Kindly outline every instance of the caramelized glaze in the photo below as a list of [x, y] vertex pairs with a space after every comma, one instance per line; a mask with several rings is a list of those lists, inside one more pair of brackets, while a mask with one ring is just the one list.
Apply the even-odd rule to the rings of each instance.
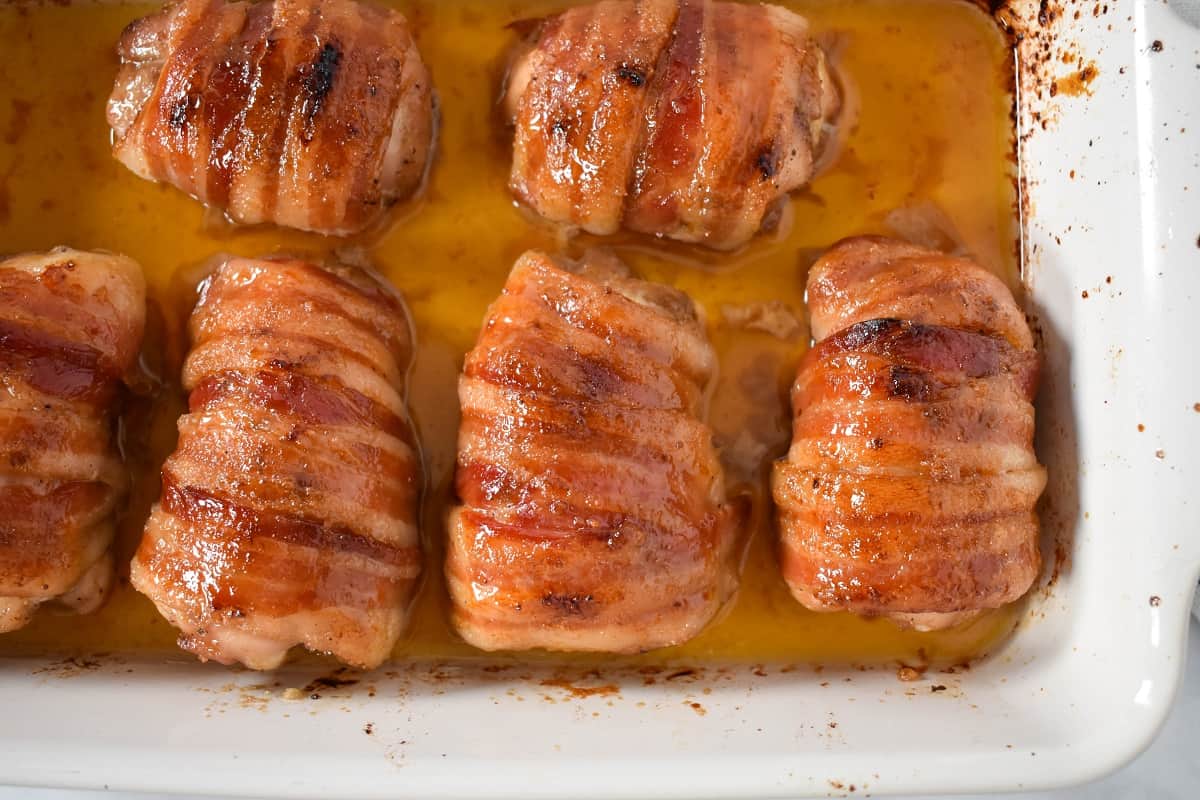
[[[391, 212], [387, 226], [347, 241], [265, 227], [234, 229], [177, 190], [140, 180], [111, 157], [104, 105], [118, 68], [115, 45], [128, 22], [155, 10], [154, 4], [0, 5], [0, 35], [9, 50], [0, 67], [7, 98], [0, 102], [0, 250], [14, 251], [66, 244], [125, 252], [145, 266], [154, 303], [145, 362], [164, 375], [162, 390], [152, 407], [136, 406], [125, 421], [135, 489], [117, 544], [117, 562], [126, 568], [159, 487], [159, 467], [174, 445], [175, 421], [184, 408], [177, 381], [184, 347], [182, 328], [202, 266], [217, 251], [254, 255], [281, 250], [322, 255], [347, 246], [363, 251], [406, 296], [417, 327], [418, 356], [410, 381], [410, 398], [430, 477], [423, 514], [427, 569], [412, 624], [395, 657], [487, 657], [453, 637], [441, 567], [458, 417], [456, 382], [462, 359], [518, 254], [530, 248], [559, 251], [564, 239], [514, 206], [508, 187], [512, 138], [496, 105], [510, 48], [520, 37], [509, 25], [561, 9], [564, 4], [529, 0], [431, 0], [397, 4], [408, 18], [440, 98], [441, 126], [429, 186], [419, 201]], [[1016, 288], [1010, 52], [995, 24], [974, 5], [954, 0], [790, 0], [782, 4], [806, 16], [840, 74], [848, 119], [823, 171], [790, 201], [778, 230], [731, 254], [715, 254], [632, 235], [573, 238], [564, 249], [573, 256], [598, 243], [610, 245], [643, 276], [682, 288], [704, 307], [722, 370], [708, 413], [727, 461], [730, 481], [755, 502], [738, 598], [715, 624], [686, 646], [642, 656], [648, 662], [692, 660], [871, 662], [963, 659], [987, 650], [1011, 630], [1017, 615], [1011, 606], [949, 631], [929, 635], [901, 630], [888, 621], [809, 613], [792, 599], [779, 572], [771, 514], [763, 503], [770, 460], [785, 453], [790, 434], [787, 391], [807, 342], [807, 329], [786, 340], [726, 323], [744, 304], [780, 301], [803, 317], [805, 275], [817, 252], [846, 235], [902, 230], [963, 249]], [[173, 652], [175, 633], [146, 600], [122, 584], [101, 613], [83, 619], [41, 614], [29, 628], [0, 638], [0, 654], [87, 651]]]

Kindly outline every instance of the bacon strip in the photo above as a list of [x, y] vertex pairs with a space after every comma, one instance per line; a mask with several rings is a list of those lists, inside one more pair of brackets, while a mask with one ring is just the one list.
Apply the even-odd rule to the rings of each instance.
[[268, 670], [279, 665], [296, 643], [367, 669], [386, 659], [404, 627], [421, 565], [417, 513], [422, 480], [420, 460], [404, 403], [404, 380], [413, 350], [407, 313], [399, 299], [366, 274], [339, 266], [328, 270], [298, 261], [229, 259], [207, 280], [189, 323], [194, 343], [184, 370], [184, 386], [190, 390], [189, 413], [179, 420], [179, 445], [163, 467], [163, 489], [132, 565], [131, 580], [181, 632], [180, 645], [203, 658]]

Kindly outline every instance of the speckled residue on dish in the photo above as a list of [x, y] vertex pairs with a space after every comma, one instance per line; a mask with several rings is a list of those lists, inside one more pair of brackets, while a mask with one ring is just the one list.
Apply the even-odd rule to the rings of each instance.
[[[582, 685], [573, 682], [566, 677], [544, 679], [539, 682], [540, 686], [562, 690], [569, 698], [578, 699], [585, 699], [597, 696], [604, 697], [620, 696], [620, 688], [615, 684], [610, 682], [599, 685], [590, 684]], [[596, 669], [590, 677], [600, 678], [600, 673]]]
[[283, 685], [279, 683], [267, 684], [263, 683], [243, 684], [231, 681], [217, 687], [199, 686], [194, 691], [214, 696], [212, 700], [201, 710], [204, 718], [210, 718], [215, 715], [223, 715], [233, 708], [252, 710], [264, 713], [269, 710], [271, 700]]
[[66, 679], [79, 677], [81, 675], [95, 671], [104, 665], [100, 656], [72, 656], [52, 661], [33, 670], [31, 674], [52, 678]]
[[[1085, 16], [1101, 17], [1109, 14], [1109, 4], [1080, 0], [990, 0], [992, 14], [1010, 37], [1016, 54], [1018, 91], [1014, 105], [1014, 119], [1018, 133], [1018, 158], [1029, 139], [1054, 126], [1063, 102], [1085, 102], [1091, 94], [1091, 85], [1100, 73], [1095, 61], [1100, 53], [1085, 53], [1069, 36], [1071, 23]], [[1028, 245], [1027, 224], [1033, 213], [1032, 188], [1035, 182], [1021, 169], [1018, 185], [1019, 208], [1022, 224], [1022, 271], [1024, 275], [1039, 255], [1040, 245]], [[1082, 178], [1082, 165], [1062, 164], [1060, 170]], [[1056, 236], [1056, 242], [1061, 246], [1065, 233]]]
[[[1101, 52], [1084, 50], [1071, 35], [1084, 17], [1102, 18], [1110, 13], [1110, 4], [1075, 0], [992, 0], [986, 4], [1012, 42], [1017, 68], [1013, 116], [1017, 132], [1019, 241], [1018, 248], [1022, 282], [1026, 289], [1026, 311], [1040, 352], [1045, 359], [1062, 348], [1039, 321], [1036, 307], [1028, 304], [1049, 248], [1072, 246], [1073, 227], [1051, 231], [1039, 225], [1034, 200], [1039, 178], [1024, 167], [1031, 140], [1054, 128], [1061, 112], [1069, 104], [1088, 103]], [[1039, 452], [1052, 452], [1064, 455], [1048, 465], [1051, 483], [1038, 507], [1043, 533], [1043, 573], [1020, 624], [1027, 625], [1045, 618], [1046, 602], [1055, 598], [1059, 578], [1069, 572], [1080, 513], [1078, 492], [1079, 464], [1069, 455], [1076, 452], [1074, 425], [1069, 417], [1043, 413], [1043, 409], [1064, 407], [1062, 393], [1070, 390], [1050, 380], [1044, 386], [1037, 404], [1039, 410], [1038, 431]], [[1054, 167], [1063, 176], [1081, 182], [1089, 180], [1088, 157], [1098, 138], [1108, 133], [1098, 128], [1092, 137]], [[1079, 286], [1081, 303], [1099, 292], [1099, 288]]]

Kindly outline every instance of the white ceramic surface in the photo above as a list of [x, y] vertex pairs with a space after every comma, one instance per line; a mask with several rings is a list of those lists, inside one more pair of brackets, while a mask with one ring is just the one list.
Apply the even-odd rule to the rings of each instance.
[[[1006, 793], [997, 795], [949, 796], [948, 800], [1108, 800], [1194, 800], [1200, 780], [1200, 622], [1192, 622], [1189, 644], [1188, 663], [1184, 684], [1163, 730], [1150, 748], [1126, 767], [1101, 780], [1081, 786], [1043, 792]], [[149, 795], [119, 792], [0, 787], [0, 800], [205, 800], [199, 796], [174, 794]], [[899, 800], [921, 800], [910, 796]]]
[[1047, 528], [1066, 533], [1070, 558], [1052, 589], [1039, 592], [1018, 634], [999, 653], [967, 672], [902, 685], [893, 673], [731, 672], [648, 686], [625, 680], [619, 694], [578, 699], [529, 681], [455, 665], [412, 665], [375, 681], [374, 697], [359, 687], [323, 691], [321, 700], [285, 700], [281, 688], [303, 686], [313, 674], [280, 672], [279, 686], [263, 688], [261, 677], [190, 662], [144, 664], [108, 659], [91, 670], [0, 660], [0, 783], [295, 797], [775, 797], [848, 792], [883, 794], [1051, 787], [1088, 780], [1124, 764], [1148, 744], [1167, 713], [1180, 678], [1189, 601], [1200, 567], [1200, 412], [1200, 370], [1196, 369], [1194, 309], [1200, 294], [1200, 67], [1200, 34], [1168, 3], [1109, 0], [1109, 13], [1093, 16], [1090, 2], [1059, 33], [1100, 70], [1089, 97], [1052, 96], [1030, 76], [1022, 83], [1021, 125], [1035, 132], [1022, 143], [1028, 206], [1024, 245], [1031, 304], [1045, 334], [1047, 387], [1040, 404], [1040, 450], [1052, 473]]

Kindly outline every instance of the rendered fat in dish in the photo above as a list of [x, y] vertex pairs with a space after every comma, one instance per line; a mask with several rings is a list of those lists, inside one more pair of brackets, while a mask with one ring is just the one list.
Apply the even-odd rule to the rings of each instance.
[[819, 259], [810, 272], [807, 289], [815, 346], [802, 360], [792, 394], [794, 414], [793, 441], [788, 456], [774, 467], [773, 491], [779, 514], [783, 573], [795, 597], [809, 609], [885, 616], [923, 631], [947, 627], [1022, 597], [1036, 579], [1040, 566], [1036, 504], [1047, 478], [1033, 451], [1034, 407], [1039, 361], [1029, 326], [1005, 284], [973, 262], [889, 239], [866, 237], [842, 241]]
[[51, 602], [85, 614], [101, 606], [113, 582], [113, 563], [109, 548], [115, 531], [115, 519], [128, 489], [128, 476], [118, 449], [115, 432], [123, 378], [131, 372], [140, 350], [145, 320], [145, 283], [140, 266], [126, 257], [60, 248], [47, 253], [16, 256], [0, 262], [0, 634], [25, 626], [41, 604]]
[[179, 420], [179, 444], [162, 468], [162, 498], [153, 510], [131, 568], [132, 582], [181, 633], [179, 645], [205, 659], [269, 670], [281, 664], [292, 646], [300, 644], [358, 667], [371, 668], [385, 660], [403, 630], [422, 562], [417, 523], [422, 467], [405, 405], [405, 381], [413, 350], [409, 319], [399, 297], [363, 271], [338, 265], [327, 268], [292, 260], [234, 258], [225, 262], [205, 282], [190, 321], [191, 345], [182, 380], [189, 393], [189, 412]]
[[129, 25], [117, 46], [122, 65], [107, 106], [116, 157], [140, 177], [171, 184], [243, 224], [269, 223], [327, 234], [348, 235], [366, 228], [390, 203], [411, 196], [422, 182], [432, 147], [434, 122], [431, 81], [402, 14], [356, 0], [267, 0], [263, 2], [181, 0]]
[[778, 6], [697, 0], [607, 0], [549, 17], [514, 57], [506, 89], [505, 110], [515, 128], [510, 186], [518, 198], [546, 219], [605, 236], [624, 228], [725, 250], [735, 248], [754, 237], [783, 196], [809, 182], [839, 100], [821, 48], [812, 40], [806, 19]]
[[577, 264], [530, 251], [517, 260], [500, 297], [490, 307], [476, 346], [468, 353], [459, 385], [462, 414], [455, 485], [461, 504], [451, 511], [446, 569], [456, 630], [470, 643], [485, 650], [545, 649], [630, 653], [683, 642], [702, 630], [732, 592], [736, 578], [730, 556], [736, 525], [725, 495], [724, 476], [701, 412], [717, 363], [697, 310], [689, 298], [678, 290], [636, 279], [616, 259], [593, 253]]

